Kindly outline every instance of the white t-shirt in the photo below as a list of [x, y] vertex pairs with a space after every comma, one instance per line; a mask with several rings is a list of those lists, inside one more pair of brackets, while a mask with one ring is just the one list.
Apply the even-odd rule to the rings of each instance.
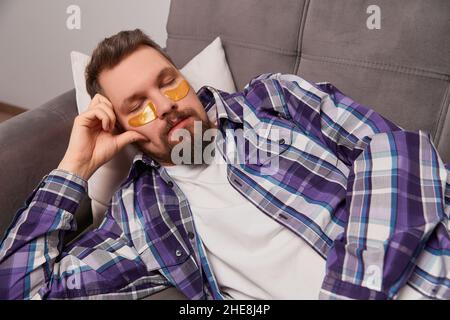
[[[326, 268], [326, 261], [300, 237], [265, 214], [231, 186], [227, 179], [227, 167], [219, 152], [216, 152], [215, 161], [208, 165], [181, 165], [164, 167], [188, 199], [197, 231], [204, 245], [208, 259], [221, 291], [225, 298], [236, 299], [318, 299]], [[407, 286], [399, 294], [399, 299], [420, 299], [421, 295]]]

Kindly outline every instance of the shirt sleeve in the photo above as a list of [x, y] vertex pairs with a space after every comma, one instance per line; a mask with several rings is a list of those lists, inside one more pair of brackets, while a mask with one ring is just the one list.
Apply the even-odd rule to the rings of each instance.
[[445, 182], [448, 173], [434, 146], [428, 133], [422, 131], [414, 132], [404, 130], [370, 109], [352, 100], [330, 83], [312, 84], [295, 75], [274, 74], [263, 81], [273, 81], [280, 93], [278, 108], [281, 115], [293, 121], [297, 127], [315, 138], [335, 154], [350, 169], [347, 186], [345, 232], [335, 240], [327, 255], [327, 270], [320, 295], [320, 299], [394, 299], [400, 288], [405, 285], [414, 267], [414, 262], [439, 222], [449, 223], [445, 211]]
[[86, 233], [69, 246], [63, 246], [63, 239], [66, 231], [76, 230], [74, 215], [82, 198], [86, 195], [87, 182], [78, 176], [62, 170], [55, 169], [43, 178], [27, 199], [24, 207], [18, 210], [12, 223], [0, 243], [0, 299], [73, 298], [99, 297], [110, 294], [120, 297], [137, 298], [157, 292], [168, 287], [168, 282], [157, 272], [149, 272], [135, 249], [127, 240], [113, 216], [121, 208], [113, 198], [107, 211], [104, 220], [99, 228]]

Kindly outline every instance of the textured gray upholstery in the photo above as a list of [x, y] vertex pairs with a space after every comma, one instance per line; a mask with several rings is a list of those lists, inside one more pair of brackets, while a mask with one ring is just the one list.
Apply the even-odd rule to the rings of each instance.
[[[221, 36], [232, 74], [238, 89], [242, 89], [247, 82], [256, 75], [267, 72], [293, 73], [311, 81], [329, 81], [355, 100], [374, 109], [403, 127], [412, 130], [422, 129], [431, 133], [443, 160], [450, 163], [450, 0], [342, 0], [233, 0], [221, 1], [203, 0], [172, 0], [167, 28], [168, 37], [166, 50], [180, 68], [217, 36]], [[73, 89], [40, 107], [0, 124], [0, 235], [5, 230], [17, 210], [23, 205], [26, 198], [43, 176], [57, 166], [66, 149], [76, 109], [75, 94]], [[381, 30], [367, 30], [366, 25], [366, 7], [374, 4], [380, 6], [382, 18]], [[91, 216], [88, 196], [77, 213], [80, 227], [89, 223]], [[165, 290], [159, 297], [171, 297]]]

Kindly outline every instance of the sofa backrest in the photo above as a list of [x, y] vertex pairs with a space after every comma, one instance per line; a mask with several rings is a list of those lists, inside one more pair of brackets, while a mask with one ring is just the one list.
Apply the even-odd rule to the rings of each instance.
[[[293, 73], [313, 82], [329, 81], [356, 101], [374, 109], [404, 128], [410, 130], [424, 129], [431, 134], [443, 160], [450, 163], [450, 1], [446, 0], [347, 0], [343, 1], [327, 0], [233, 0], [221, 1], [199, 0], [172, 0], [167, 28], [168, 34], [166, 50], [180, 68], [217, 36], [221, 37], [233, 77], [239, 91], [254, 76], [267, 72]], [[381, 19], [380, 29], [369, 29], [367, 22], [375, 22], [377, 12], [372, 10], [371, 4], [378, 6]]]

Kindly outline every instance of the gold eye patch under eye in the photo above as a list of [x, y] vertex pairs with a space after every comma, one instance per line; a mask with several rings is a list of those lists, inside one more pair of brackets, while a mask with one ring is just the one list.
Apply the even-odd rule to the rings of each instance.
[[165, 96], [173, 101], [178, 101], [186, 97], [190, 89], [190, 85], [187, 81], [183, 79], [179, 85], [176, 88], [167, 90], [164, 92]]
[[129, 119], [128, 123], [129, 123], [130, 126], [136, 127], [144, 125], [154, 120], [157, 116], [156, 109], [153, 103], [149, 102], [142, 113]]
[[[128, 122], [130, 126], [136, 127], [144, 125], [152, 121], [157, 118], [157, 114], [155, 105], [151, 102], [149, 102], [142, 113], [129, 119]], [[186, 97], [190, 90], [190, 86], [188, 82], [183, 79], [177, 87], [173, 89], [166, 90], [164, 93], [165, 96], [173, 101], [178, 101]]]

